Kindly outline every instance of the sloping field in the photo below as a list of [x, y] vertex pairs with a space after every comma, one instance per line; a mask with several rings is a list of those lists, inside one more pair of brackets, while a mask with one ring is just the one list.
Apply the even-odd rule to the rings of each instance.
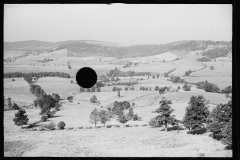
[[34, 101], [36, 98], [36, 96], [32, 94], [29, 90], [30, 88], [26, 81], [23, 80], [23, 78], [14, 78], [15, 80], [16, 81], [12, 82], [12, 78], [8, 78], [10, 79], [4, 79], [4, 94], [5, 98], [11, 97], [12, 101], [16, 101], [23, 102], [33, 103], [33, 99]]
[[6, 59], [10, 57], [15, 57], [20, 56], [25, 54], [25, 51], [16, 51], [8, 50], [4, 50], [4, 59]]
[[59, 94], [61, 98], [67, 98], [67, 96], [72, 95], [73, 92], [79, 90], [79, 85], [77, 84], [72, 84], [70, 83], [70, 79], [66, 78], [48, 77], [43, 77], [45, 78], [40, 78], [36, 84], [40, 86], [48, 94], [57, 93]]
[[67, 65], [63, 66], [48, 65], [42, 66], [32, 66], [28, 65], [30, 66], [22, 65], [4, 65], [4, 73], [11, 72], [15, 72], [17, 71], [25, 73], [34, 72], [64, 72], [68, 73], [69, 72], [69, 68], [68, 70]]
[[228, 76], [215, 76], [213, 77], [182, 77], [182, 79], [184, 79], [188, 82], [192, 83], [196, 83], [202, 81], [206, 81], [206, 80], [210, 83], [216, 84], [221, 89], [225, 88], [230, 85], [231, 87], [232, 85], [232, 77]]
[[173, 74], [175, 76], [182, 76], [184, 75], [186, 71], [193, 70], [197, 70], [203, 68], [202, 64], [200, 62], [196, 61], [196, 59], [197, 57], [190, 54], [189, 53], [186, 57], [186, 59], [184, 58], [173, 62], [176, 64], [177, 67], [178, 68], [169, 75]]
[[[217, 77], [226, 76], [230, 77], [232, 73], [232, 63], [222, 62], [205, 62], [204, 65], [205, 63], [208, 67], [208, 68], [195, 72], [191, 73], [190, 76], [203, 77], [207, 76], [212, 77]], [[214, 67], [214, 70], [210, 70], [211, 65], [212, 66]]]
[[162, 74], [171, 70], [175, 68], [172, 63], [166, 63], [158, 62], [152, 63], [154, 62], [150, 62], [147, 64], [141, 64], [141, 63], [134, 67], [135, 66], [131, 66], [126, 68], [120, 68], [121, 71], [130, 71], [134, 70], [136, 72], [145, 72], [160, 73]]
[[179, 57], [186, 56], [184, 55], [190, 54], [184, 50], [172, 50], [171, 53], [177, 55]]
[[166, 53], [162, 53], [157, 55], [152, 56], [140, 57], [128, 58], [124, 58], [124, 60], [134, 62], [136, 63], [137, 61], [137, 63], [143, 61], [143, 62], [148, 61], [163, 61], [163, 60], [167, 61], [171, 61], [177, 58], [178, 56], [170, 52], [164, 52]]
[[[69, 157], [122, 157], [175, 157], [197, 157], [201, 156], [208, 157], [228, 157], [232, 156], [232, 151], [227, 150], [223, 150], [225, 146], [222, 143], [211, 138], [208, 133], [201, 135], [192, 135], [186, 134], [187, 130], [174, 131], [174, 129], [168, 132], [162, 131], [162, 128], [140, 127], [134, 127], [126, 128], [121, 126], [120, 128], [83, 129], [79, 130], [65, 130], [43, 131], [30, 131], [20, 132], [20, 127], [14, 126], [12, 120], [16, 111], [4, 111], [4, 156], [11, 156], [34, 157], [44, 156], [51, 157], [60, 156]], [[56, 117], [49, 119], [54, 121], [56, 124], [60, 121], [64, 121], [67, 129], [69, 127], [94, 126], [93, 124], [89, 124], [89, 114], [94, 108], [83, 102], [78, 105], [72, 105], [68, 103], [64, 104], [62, 110], [56, 113]], [[150, 117], [154, 117], [155, 114], [149, 113], [154, 107], [144, 107], [140, 108], [135, 108], [134, 111], [145, 119], [149, 119]], [[29, 117], [30, 121], [40, 120], [39, 109], [27, 109], [26, 112]], [[174, 113], [177, 115], [184, 109], [185, 104], [176, 103], [171, 106], [176, 109]], [[172, 129], [171, 125], [169, 125], [169, 129]], [[38, 126], [43, 124], [41, 121]]]
[[136, 91], [127, 91], [127, 93], [124, 89], [124, 91], [120, 91], [120, 96], [122, 97], [118, 97], [118, 93], [116, 92], [93, 92], [86, 93], [88, 92], [81, 93], [75, 96], [74, 99], [74, 100], [78, 100], [89, 101], [92, 96], [94, 95], [96, 96], [98, 101], [100, 101], [101, 105], [105, 108], [110, 106], [111, 107], [112, 107], [111, 103], [112, 104], [116, 101], [129, 101], [133, 100], [138, 97], [152, 93], [153, 92]]

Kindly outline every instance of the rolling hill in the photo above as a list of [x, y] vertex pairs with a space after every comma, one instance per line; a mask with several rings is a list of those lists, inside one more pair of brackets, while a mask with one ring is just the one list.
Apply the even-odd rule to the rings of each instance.
[[41, 41], [33, 40], [28, 41], [8, 42], [4, 42], [4, 50], [31, 50], [35, 51], [36, 50], [41, 51], [55, 49], [57, 50], [66, 49], [68, 50], [68, 56], [74, 57], [93, 56], [103, 56], [107, 57], [126, 58], [140, 57], [157, 55], [166, 52], [176, 50], [183, 50], [182, 54], [186, 54], [186, 52], [197, 50], [204, 50], [210, 45], [226, 45], [231, 47], [231, 42], [217, 41], [218, 42], [210, 41], [193, 41], [195, 40], [173, 42], [161, 45], [131, 45], [116, 43], [106, 42], [102, 41], [86, 40], [73, 40], [54, 42]]

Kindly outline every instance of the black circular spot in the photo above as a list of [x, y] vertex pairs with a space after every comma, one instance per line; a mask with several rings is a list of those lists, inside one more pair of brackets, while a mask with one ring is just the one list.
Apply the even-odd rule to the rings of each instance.
[[76, 76], [76, 80], [78, 84], [78, 85], [84, 88], [90, 88], [94, 86], [97, 81], [97, 75], [96, 73], [92, 68], [88, 67], [84, 67], [82, 68], [77, 72]]

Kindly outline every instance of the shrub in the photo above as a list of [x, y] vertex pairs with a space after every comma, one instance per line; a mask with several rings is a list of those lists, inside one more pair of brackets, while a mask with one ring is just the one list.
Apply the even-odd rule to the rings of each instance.
[[42, 123], [43, 122], [47, 121], [47, 117], [48, 118], [46, 115], [42, 115], [41, 118]]
[[59, 129], [64, 129], [65, 125], [66, 126], [64, 122], [62, 121], [60, 121], [57, 126]]
[[14, 103], [11, 108], [11, 110], [18, 110], [19, 108], [17, 104], [15, 103]]
[[15, 81], [15, 79], [12, 79], [12, 81]]
[[190, 70], [185, 72], [185, 76], [189, 76], [191, 72], [192, 74], [192, 71]]
[[152, 118], [149, 122], [148, 124], [153, 127], [156, 127], [158, 123], [156, 119], [157, 118]]
[[46, 128], [50, 130], [54, 130], [56, 125], [53, 121], [50, 121], [48, 124], [44, 125], [44, 128]]
[[136, 114], [132, 116], [133, 121], [141, 121], [143, 119]]
[[230, 86], [226, 87], [225, 89], [221, 90], [221, 93], [229, 93], [227, 94], [232, 93], [232, 87]]
[[23, 109], [19, 109], [17, 113], [15, 113], [15, 118], [13, 120], [15, 125], [19, 126], [24, 125], [26, 125], [27, 124], [29, 119], [28, 120], [26, 113], [25, 115], [26, 111]]
[[93, 95], [90, 100], [90, 102], [95, 103], [97, 102], [97, 97], [94, 95]]
[[117, 120], [124, 125], [128, 120], [128, 116], [125, 114], [123, 113], [119, 115], [118, 116]]
[[209, 68], [212, 70], [214, 70], [214, 67], [212, 66]]
[[159, 86], [156, 86], [155, 89], [155, 91], [158, 91], [159, 90]]
[[232, 149], [232, 120], [230, 120], [224, 127], [221, 131], [222, 131], [222, 137], [223, 135], [222, 142], [226, 145], [227, 145], [226, 149]]
[[190, 89], [191, 87], [186, 84], [182, 87], [184, 91], [190, 91]]

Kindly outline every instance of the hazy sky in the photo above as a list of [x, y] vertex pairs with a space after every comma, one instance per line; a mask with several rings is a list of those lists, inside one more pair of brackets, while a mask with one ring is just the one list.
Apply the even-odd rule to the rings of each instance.
[[179, 4], [155, 5], [148, 4], [144, 5], [140, 4], [111, 4], [113, 5], [99, 4], [95, 5], [87, 4], [40, 4], [16, 4], [9, 5], [4, 5], [4, 42], [31, 40], [51, 41], [54, 42], [68, 40], [95, 40], [119, 43], [132, 44], [161, 44], [181, 40], [224, 40], [228, 41], [232, 40], [232, 5], [191, 5]]

